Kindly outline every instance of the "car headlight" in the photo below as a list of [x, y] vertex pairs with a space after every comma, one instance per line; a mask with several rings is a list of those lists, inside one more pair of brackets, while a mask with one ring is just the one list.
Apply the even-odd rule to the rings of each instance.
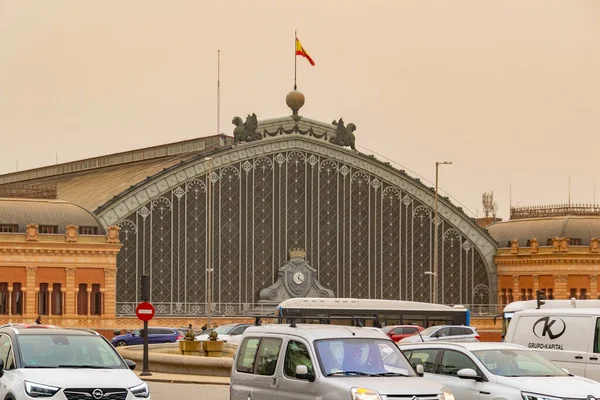
[[131, 392], [135, 397], [144, 398], [148, 398], [150, 394], [149, 391], [148, 387], [146, 383], [142, 383], [129, 389]]
[[46, 385], [25, 381], [24, 384], [27, 395], [34, 398], [41, 397], [51, 397], [61, 389], [57, 387]]
[[450, 389], [444, 387], [442, 390], [442, 392], [439, 396], [440, 400], [455, 400], [455, 398]]
[[373, 390], [364, 388], [352, 388], [351, 391], [351, 396], [352, 400], [381, 400], [379, 393]]
[[523, 391], [522, 396], [524, 400], [563, 400], [563, 399], [559, 397], [549, 396], [540, 394], [528, 393], [524, 392]]

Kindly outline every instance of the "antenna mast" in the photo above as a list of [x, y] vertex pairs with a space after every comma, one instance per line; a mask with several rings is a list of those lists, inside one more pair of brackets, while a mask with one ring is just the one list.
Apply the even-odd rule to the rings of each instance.
[[218, 50], [218, 67], [217, 76], [218, 74], [217, 81], [217, 135], [221, 135], [220, 128], [220, 50]]

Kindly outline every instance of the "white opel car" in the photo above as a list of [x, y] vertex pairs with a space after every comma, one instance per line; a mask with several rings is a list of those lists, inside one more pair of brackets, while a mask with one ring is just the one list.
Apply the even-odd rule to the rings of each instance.
[[132, 370], [136, 365], [131, 361], [123, 360], [113, 347], [104, 337], [92, 331], [51, 328], [40, 325], [13, 325], [0, 327], [0, 400], [28, 400], [32, 398], [66, 400], [150, 400], [150, 394], [147, 386]]
[[422, 364], [426, 377], [450, 388], [457, 400], [538, 400], [589, 399], [600, 398], [600, 383], [582, 377], [574, 376], [534, 351], [519, 345], [503, 343], [453, 343], [432, 342], [419, 344], [402, 344], [398, 346], [414, 367]]

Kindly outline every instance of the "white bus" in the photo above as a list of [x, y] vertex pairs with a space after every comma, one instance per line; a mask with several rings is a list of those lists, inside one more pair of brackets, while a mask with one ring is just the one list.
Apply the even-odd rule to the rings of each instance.
[[311, 321], [330, 323], [329, 318], [346, 319], [353, 322], [358, 321], [365, 326], [369, 325], [374, 326], [377, 322], [380, 326], [395, 325], [404, 325], [415, 324], [426, 328], [435, 325], [463, 325], [468, 326], [470, 322], [470, 311], [461, 305], [451, 306], [428, 303], [392, 300], [343, 298], [292, 298], [284, 301], [277, 306], [275, 315], [281, 318], [290, 317]]
[[[576, 308], [600, 308], [600, 300], [578, 300], [574, 298], [569, 300], [543, 300], [544, 304], [539, 308], [543, 309]], [[502, 325], [502, 332], [503, 338], [506, 333], [511, 320], [515, 312], [526, 310], [534, 309], [538, 308], [537, 300], [530, 300], [526, 301], [517, 301], [510, 303], [504, 308], [502, 318], [503, 318]]]

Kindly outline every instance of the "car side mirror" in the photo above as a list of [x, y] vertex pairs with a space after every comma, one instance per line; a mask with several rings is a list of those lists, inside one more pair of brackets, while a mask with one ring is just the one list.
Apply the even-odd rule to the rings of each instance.
[[416, 367], [416, 372], [419, 377], [423, 377], [424, 375], [424, 366], [422, 364], [418, 364]]
[[309, 373], [308, 368], [306, 365], [299, 365], [297, 366], [296, 367], [296, 378], [299, 379], [303, 380], [307, 380], [313, 383], [315, 379], [313, 374]]
[[477, 373], [476, 371], [470, 368], [465, 368], [463, 369], [462, 369], [457, 372], [457, 376], [462, 379], [467, 379], [480, 380], [481, 378]]
[[2, 377], [4, 373], [4, 363], [2, 359], [0, 359], [0, 377]]
[[136, 363], [131, 360], [127, 359], [124, 359], [125, 363], [130, 370], [135, 370], [136, 366]]

